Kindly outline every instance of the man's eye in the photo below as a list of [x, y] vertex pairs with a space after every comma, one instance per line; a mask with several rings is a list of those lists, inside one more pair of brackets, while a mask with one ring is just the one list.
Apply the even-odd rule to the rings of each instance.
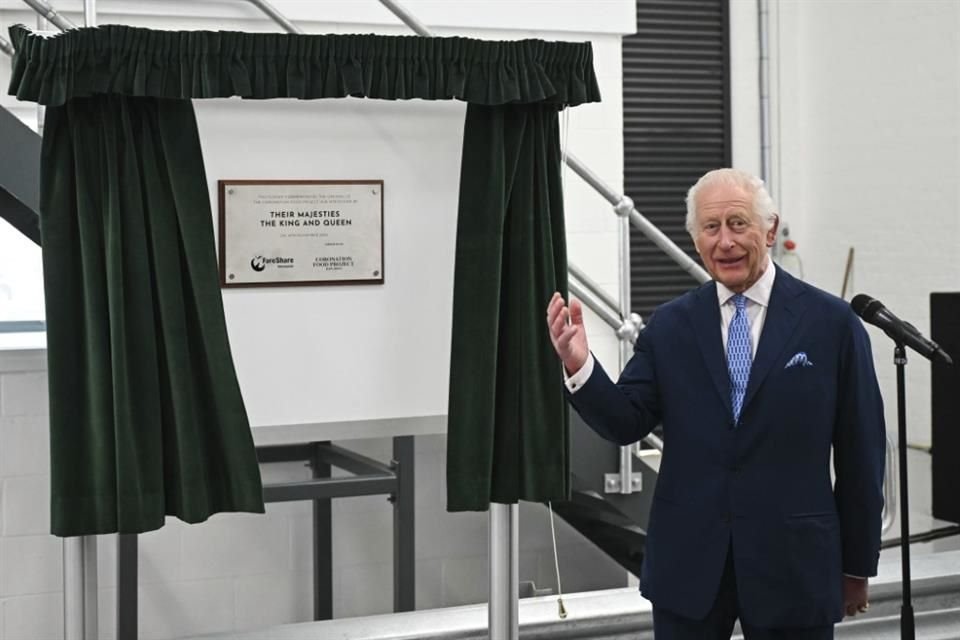
[[747, 225], [746, 221], [738, 218], [730, 221], [730, 225], [732, 229], [737, 230], [743, 230]]

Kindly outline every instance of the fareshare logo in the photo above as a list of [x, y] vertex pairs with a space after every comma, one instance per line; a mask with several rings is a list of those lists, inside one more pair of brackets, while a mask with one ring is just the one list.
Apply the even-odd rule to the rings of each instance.
[[295, 258], [279, 257], [265, 257], [261, 255], [257, 255], [251, 260], [250, 264], [252, 269], [257, 272], [262, 272], [269, 265], [273, 265], [279, 268], [290, 268], [294, 266]]

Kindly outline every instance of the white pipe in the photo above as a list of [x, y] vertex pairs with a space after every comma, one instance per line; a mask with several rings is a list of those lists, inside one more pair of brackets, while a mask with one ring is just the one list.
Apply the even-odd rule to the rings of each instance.
[[64, 590], [64, 640], [94, 640], [99, 637], [98, 630], [97, 577], [97, 536], [80, 536], [63, 538]]
[[43, 0], [24, 0], [24, 2], [40, 15], [52, 23], [62, 31], [77, 28], [77, 25], [56, 11], [53, 6]]
[[759, 73], [758, 86], [760, 106], [759, 110], [760, 142], [760, 178], [766, 183], [767, 189], [771, 196], [775, 195], [772, 184], [772, 173], [770, 127], [770, 86], [769, 27], [770, 17], [768, 0], [758, 0]]
[[[618, 256], [620, 272], [619, 293], [620, 310], [623, 318], [629, 317], [631, 296], [630, 277], [631, 270], [630, 266], [631, 246], [630, 220], [628, 215], [621, 215], [619, 222], [619, 247]], [[633, 445], [620, 446], [619, 474], [620, 478], [620, 494], [629, 494], [633, 492]], [[620, 371], [624, 368], [632, 355], [633, 349], [633, 343], [626, 340], [620, 340]], [[625, 207], [617, 212], [628, 213]]]
[[489, 510], [489, 594], [488, 614], [489, 638], [499, 640], [519, 640], [519, 603], [518, 504], [491, 503]]
[[586, 307], [590, 309], [602, 320], [615, 331], [620, 328], [622, 324], [620, 317], [612, 310], [599, 302], [597, 297], [588, 289], [582, 285], [578, 279], [569, 277], [568, 286], [571, 294], [580, 300]]
[[277, 23], [290, 33], [302, 34], [304, 32], [299, 28], [265, 0], [248, 0], [266, 14]]
[[568, 261], [568, 272], [571, 277], [577, 280], [592, 294], [599, 300], [603, 302], [606, 307], [611, 310], [620, 310], [620, 306], [612, 296], [605, 291], [583, 271], [573, 263]]
[[383, 5], [420, 36], [429, 37], [433, 35], [431, 31], [402, 6], [392, 0], [380, 0]]

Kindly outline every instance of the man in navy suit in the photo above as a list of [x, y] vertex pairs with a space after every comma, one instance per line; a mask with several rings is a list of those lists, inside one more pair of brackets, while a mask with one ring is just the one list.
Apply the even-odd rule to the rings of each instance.
[[[885, 443], [883, 411], [867, 333], [846, 302], [800, 281], [773, 265], [767, 253], [775, 240], [778, 218], [761, 180], [738, 170], [722, 169], [705, 174], [687, 195], [687, 227], [712, 281], [658, 308], [637, 340], [634, 354], [615, 385], [588, 349], [579, 301], [566, 302], [556, 293], [548, 306], [547, 319], [553, 344], [565, 367], [570, 402], [588, 424], [604, 437], [621, 444], [634, 443], [662, 423], [665, 445], [653, 502], [640, 583], [643, 594], [653, 603], [655, 636], [660, 640], [729, 638], [738, 618], [748, 640], [833, 638], [833, 623], [868, 608], [868, 576], [875, 576], [879, 554]], [[836, 481], [831, 480], [831, 450]]]

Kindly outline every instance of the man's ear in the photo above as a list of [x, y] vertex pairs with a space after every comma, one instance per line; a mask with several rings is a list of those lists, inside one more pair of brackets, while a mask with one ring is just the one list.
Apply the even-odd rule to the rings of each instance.
[[773, 247], [776, 241], [776, 237], [780, 219], [778, 213], [772, 213], [773, 220], [771, 225], [767, 232], [766, 237], [766, 243], [767, 247]]

